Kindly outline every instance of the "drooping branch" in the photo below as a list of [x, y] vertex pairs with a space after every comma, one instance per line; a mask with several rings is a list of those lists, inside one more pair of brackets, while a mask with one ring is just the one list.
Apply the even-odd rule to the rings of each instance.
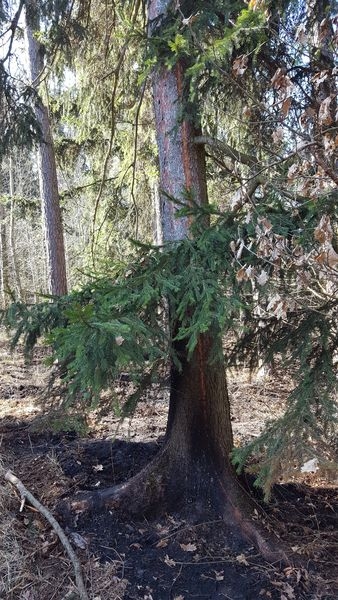
[[230, 199], [230, 207], [233, 212], [237, 212], [245, 203], [246, 201], [251, 200], [254, 193], [259, 186], [265, 184], [267, 180], [262, 176], [258, 176], [249, 181], [249, 183], [240, 187], [233, 195]]
[[[95, 202], [92, 223], [92, 234], [91, 253], [94, 262], [95, 234], [95, 228], [98, 210], [106, 181], [106, 175], [115, 137], [116, 125], [116, 100], [118, 85], [120, 81], [120, 73], [125, 57], [127, 51], [130, 44], [130, 38], [131, 34], [130, 31], [119, 53], [117, 63], [114, 69], [114, 83], [110, 102], [111, 110], [111, 122], [108, 146], [103, 164], [101, 182]], [[131, 29], [131, 33], [136, 22], [141, 4], [141, 0], [136, 0], [136, 1], [132, 8]]]
[[24, 0], [20, 0], [20, 3], [18, 8], [13, 18], [9, 27], [0, 37], [2, 37], [11, 31], [11, 35], [8, 48], [6, 53], [5, 55], [1, 60], [2, 63], [5, 63], [10, 56], [11, 54], [15, 36], [18, 25], [19, 20], [25, 3]]
[[[83, 190], [100, 185], [101, 185], [102, 181], [101, 177], [100, 179], [87, 184], [70, 188], [67, 189], [60, 193], [60, 198], [65, 198], [72, 197], [72, 195]], [[105, 183], [116, 180], [118, 176], [114, 176], [105, 179]]]
[[293, 150], [289, 153], [283, 156], [278, 157], [275, 161], [262, 165], [258, 172], [257, 172], [255, 176], [259, 176], [262, 172], [269, 171], [273, 167], [277, 166], [300, 154], [303, 151], [309, 148], [310, 149], [319, 145], [318, 141], [314, 140], [305, 143]]
[[221, 140], [207, 136], [202, 135], [194, 137], [194, 143], [198, 145], [206, 145], [219, 151], [227, 156], [233, 160], [241, 163], [246, 165], [250, 167], [257, 165], [257, 160], [253, 157], [234, 148], [230, 146], [225, 142]]

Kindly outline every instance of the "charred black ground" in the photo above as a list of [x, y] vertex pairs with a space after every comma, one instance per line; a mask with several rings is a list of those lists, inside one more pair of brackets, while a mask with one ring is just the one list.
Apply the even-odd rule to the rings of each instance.
[[[153, 519], [132, 519], [120, 511], [106, 511], [67, 516], [62, 523], [84, 566], [88, 588], [101, 590], [93, 597], [133, 600], [169, 600], [216, 599], [247, 600], [272, 599], [285, 600], [334, 600], [338, 595], [337, 569], [338, 565], [337, 514], [338, 506], [337, 489], [311, 476], [305, 483], [287, 483], [275, 487], [271, 505], [265, 506], [255, 492], [254, 499], [265, 511], [265, 525], [275, 530], [283, 543], [289, 546], [298, 566], [281, 569], [265, 562], [251, 545], [238, 548], [218, 513], [205, 504], [186, 501], [171, 512]], [[96, 490], [126, 481], [152, 459], [161, 448], [164, 439], [159, 434], [163, 402], [151, 397], [141, 405], [138, 414], [137, 435], [128, 440], [125, 429], [122, 433], [124, 439], [112, 439], [116, 421], [107, 415], [103, 425], [92, 426], [89, 437], [81, 437], [74, 432], [68, 433], [36, 432], [31, 429], [35, 419], [32, 407], [40, 385], [31, 380], [33, 366], [27, 368], [19, 358], [9, 360], [6, 354], [1, 394], [2, 404], [10, 400], [12, 405], [0, 421], [2, 460], [47, 507], [54, 511], [61, 500], [84, 490]], [[13, 496], [8, 505], [11, 521], [25, 557], [25, 573], [5, 596], [1, 591], [0, 597], [22, 600], [62, 600], [70, 584], [72, 572], [61, 548], [53, 533], [40, 515], [27, 506], [19, 513], [20, 500]], [[107, 562], [110, 575], [95, 585], [99, 565], [105, 566]], [[253, 401], [252, 413], [255, 420], [260, 411], [259, 400]], [[240, 393], [240, 384], [237, 380], [234, 396]], [[276, 390], [274, 382], [271, 403]]]

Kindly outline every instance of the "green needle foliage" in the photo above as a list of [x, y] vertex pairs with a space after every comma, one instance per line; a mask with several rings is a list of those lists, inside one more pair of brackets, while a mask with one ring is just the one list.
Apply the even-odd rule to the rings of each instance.
[[229, 359], [230, 363], [238, 361], [240, 355], [253, 359], [252, 350], [258, 343], [265, 348], [266, 361], [271, 360], [275, 356], [281, 357], [283, 368], [292, 376], [295, 386], [288, 399], [286, 411], [282, 418], [268, 423], [264, 432], [244, 448], [235, 449], [233, 453], [234, 464], [241, 470], [251, 455], [259, 455], [261, 459], [258, 466], [254, 465], [250, 470], [257, 474], [256, 485], [262, 487], [267, 498], [270, 494], [271, 486], [278, 478], [281, 473], [285, 476], [294, 474], [297, 467], [313, 456], [320, 459], [322, 465], [333, 472], [338, 464], [333, 460], [337, 457], [337, 371], [336, 360], [338, 341], [335, 317], [338, 304], [336, 300], [323, 306], [318, 311], [310, 308], [303, 308], [290, 315], [287, 324], [271, 318], [264, 323], [251, 324], [250, 334], [245, 332], [233, 349]]
[[[234, 462], [242, 469], [253, 452], [261, 456], [257, 481], [267, 493], [280, 473], [314, 456], [327, 460], [336, 444], [337, 270], [337, 165], [335, 59], [333, 2], [306, 3], [302, 0], [233, 2], [213, 1], [172, 3], [173, 10], [153, 24], [150, 38], [141, 4], [116, 2], [108, 12], [106, 3], [77, 3], [62, 1], [41, 3], [46, 29], [44, 43], [49, 61], [62, 84], [66, 66], [77, 71], [80, 88], [52, 92], [50, 103], [59, 132], [59, 149], [72, 173], [81, 156], [90, 167], [73, 193], [91, 192], [97, 241], [91, 248], [98, 264], [109, 264], [103, 276], [90, 276], [87, 285], [63, 298], [50, 298], [34, 307], [16, 303], [1, 315], [4, 324], [13, 331], [14, 346], [22, 335], [28, 355], [41, 336], [51, 345], [67, 394], [62, 397], [62, 408], [80, 407], [83, 412], [98, 404], [102, 390], [110, 389], [121, 371], [128, 371], [135, 384], [122, 413], [131, 413], [146, 386], [156, 379], [161, 366], [170, 360], [180, 367], [180, 358], [175, 351], [175, 341], [184, 341], [191, 357], [200, 334], [211, 331], [215, 337], [215, 354], [224, 338], [230, 348], [226, 357], [228, 366], [255, 365], [261, 354], [269, 362], [276, 355], [290, 371], [294, 384], [283, 419], [269, 423], [266, 431], [248, 447], [234, 451]], [[180, 213], [192, 216], [194, 224], [189, 239], [159, 248], [135, 243], [130, 264], [111, 267], [118, 243], [123, 257], [130, 250], [126, 232], [134, 230], [136, 239], [150, 239], [148, 209], [138, 210], [138, 202], [149, 208], [153, 180], [157, 175], [148, 78], [157, 64], [173, 69], [180, 60], [186, 66], [185, 97], [181, 118], [201, 121], [207, 139], [209, 194], [226, 212], [195, 207], [190, 197]], [[23, 144], [37, 137], [28, 100], [21, 103], [22, 90], [15, 89], [6, 64], [1, 65], [0, 119], [7, 148], [16, 138]], [[139, 213], [144, 214], [143, 235], [137, 236]], [[25, 109], [29, 112], [17, 121], [12, 116]], [[5, 11], [0, 10], [0, 17], [6, 29]], [[21, 125], [26, 120], [29, 126], [25, 131]]]
[[[175, 352], [175, 340], [184, 340], [191, 356], [201, 332], [214, 331], [221, 339], [225, 335], [233, 340], [232, 349], [227, 356], [227, 365], [255, 364], [260, 348], [264, 347], [267, 360], [277, 354], [291, 370], [295, 384], [283, 419], [269, 423], [267, 430], [248, 447], [234, 451], [234, 462], [242, 469], [252, 453], [261, 457], [260, 465], [254, 468], [258, 475], [257, 484], [263, 487], [267, 497], [272, 484], [287, 465], [299, 464], [314, 453], [327, 461], [329, 444], [333, 443], [337, 418], [336, 391], [337, 383], [335, 360], [338, 344], [338, 335], [334, 317], [338, 301], [334, 300], [311, 306], [304, 301], [289, 312], [287, 319], [279, 319], [274, 315], [256, 315], [251, 281], [241, 281], [236, 275], [231, 244], [239, 229], [240, 219], [229, 213], [218, 213], [210, 209], [213, 224], [206, 229], [207, 211], [194, 207], [181, 210], [183, 214], [194, 213], [193, 237], [161, 248], [137, 244], [137, 260], [104, 276], [92, 279], [82, 290], [29, 307], [19, 304], [12, 305], [3, 316], [3, 323], [14, 330], [13, 345], [23, 335], [27, 353], [31, 351], [38, 338], [43, 335], [54, 351], [51, 361], [58, 361], [67, 390], [64, 402], [68, 408], [80, 402], [82, 412], [95, 407], [99, 401], [100, 393], [112, 385], [121, 372], [128, 372], [135, 385], [123, 410], [123, 416], [133, 411], [145, 388], [158, 378], [159, 368], [171, 358], [179, 368], [180, 358]], [[246, 254], [246, 264], [256, 268], [271, 268], [269, 261], [258, 257], [253, 247]], [[272, 286], [282, 292], [284, 282], [271, 278]], [[289, 216], [284, 219], [284, 232], [294, 227]], [[247, 316], [243, 321], [238, 318], [240, 314]], [[261, 300], [264, 305], [266, 290]]]
[[[63, 365], [67, 365], [66, 379], [69, 383], [69, 394], [87, 391], [94, 396], [111, 384], [121, 370], [132, 369], [143, 370], [145, 361], [150, 365], [159, 359], [166, 360], [171, 350], [170, 332], [178, 321], [177, 339], [185, 340], [191, 356], [199, 335], [216, 325], [218, 329], [228, 328], [240, 306], [238, 297], [226, 294], [232, 258], [229, 248], [231, 233], [219, 221], [210, 229], [202, 230], [198, 238], [160, 248], [138, 244], [138, 257], [137, 261], [103, 278], [93, 278], [85, 288], [68, 296], [28, 307], [22, 304], [13, 304], [3, 316], [5, 326], [16, 328], [13, 344], [23, 335], [27, 355], [31, 351], [40, 336], [48, 334], [48, 341], [53, 347], [53, 360], [57, 359]], [[170, 306], [171, 323], [166, 324], [167, 306]], [[172, 358], [178, 362], [179, 358], [172, 353]]]

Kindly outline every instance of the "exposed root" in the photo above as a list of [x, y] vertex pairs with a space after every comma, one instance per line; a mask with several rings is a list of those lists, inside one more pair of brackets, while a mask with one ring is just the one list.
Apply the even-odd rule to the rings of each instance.
[[270, 563], [274, 564], [278, 563], [282, 566], [286, 566], [290, 565], [290, 561], [280, 542], [276, 536], [267, 531], [265, 527], [257, 520], [253, 520], [247, 517], [253, 513], [254, 508], [251, 497], [246, 495], [246, 491], [238, 485], [236, 480], [233, 480], [231, 476], [222, 474], [223, 476], [217, 475], [223, 517], [225, 522], [229, 522], [236, 527], [242, 537], [246, 539], [254, 545], [265, 560]]
[[251, 498], [246, 496], [246, 492], [238, 485], [235, 477], [232, 473], [217, 475], [209, 464], [189, 464], [189, 469], [182, 467], [173, 466], [170, 461], [170, 453], [164, 449], [143, 469], [136, 475], [124, 483], [107, 489], [90, 492], [81, 492], [74, 497], [61, 503], [58, 508], [58, 512], [65, 518], [71, 513], [94, 512], [105, 510], [116, 510], [132, 515], [152, 515], [169, 510], [183, 504], [185, 499], [211, 502], [220, 512], [224, 521], [233, 532], [238, 540], [247, 541], [254, 545], [263, 557], [270, 563], [279, 563], [284, 566], [290, 564], [287, 555], [281, 547], [279, 540], [266, 530], [260, 522], [251, 520], [250, 516], [254, 509]]
[[267, 532], [261, 532], [256, 524], [253, 523], [246, 519], [241, 520], [240, 527], [245, 537], [251, 541], [258, 550], [265, 560], [273, 564], [279, 563], [282, 566], [288, 566], [291, 564], [287, 555], [280, 546], [280, 541], [268, 539], [268, 535]]
[[175, 481], [173, 470], [168, 468], [169, 463], [166, 451], [161, 451], [152, 461], [137, 474], [126, 482], [107, 489], [79, 493], [74, 497], [61, 501], [57, 508], [59, 514], [66, 518], [70, 513], [93, 512], [104, 510], [118, 510], [127, 514], [138, 515], [153, 515], [164, 510], [174, 503], [183, 490], [179, 483], [174, 485], [169, 481]]

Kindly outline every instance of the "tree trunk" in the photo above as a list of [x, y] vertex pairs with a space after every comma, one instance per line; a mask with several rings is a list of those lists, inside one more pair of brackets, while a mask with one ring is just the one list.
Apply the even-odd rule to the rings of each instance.
[[[210, 468], [233, 475], [229, 455], [233, 444], [228, 396], [224, 365], [221, 359], [211, 365], [210, 355], [215, 349], [215, 344], [221, 344], [220, 334], [201, 335], [192, 357], [188, 361], [188, 352], [184, 341], [172, 342], [181, 362], [181, 369], [171, 365], [171, 379], [170, 400], [166, 439], [166, 447], [173, 461], [180, 466], [179, 473], [183, 471], [188, 490], [192, 486], [208, 494]], [[153, 94], [160, 172], [160, 203], [162, 238], [164, 242], [179, 241], [190, 235], [190, 223], [188, 218], [176, 218], [176, 206], [172, 199], [186, 201], [190, 198], [198, 205], [208, 204], [204, 146], [194, 144], [194, 139], [201, 131], [193, 124], [194, 116], [179, 122], [179, 116], [185, 109], [183, 95], [185, 66], [180, 60], [171, 72], [163, 66], [153, 73]], [[171, 3], [164, 0], [154, 0], [149, 3], [149, 23], [158, 23]], [[172, 331], [173, 339], [176, 331]], [[179, 322], [174, 328], [179, 328]]]
[[0, 203], [0, 276], [1, 294], [2, 304], [3, 308], [6, 308], [8, 304], [9, 294], [9, 272], [8, 255], [7, 246], [6, 223], [6, 210], [4, 205]]
[[18, 265], [15, 244], [15, 233], [14, 214], [15, 194], [14, 173], [14, 169], [12, 157], [9, 157], [9, 171], [10, 193], [11, 200], [10, 211], [9, 234], [9, 249], [11, 260], [12, 274], [14, 282], [14, 286], [16, 291], [16, 300], [23, 300], [23, 294], [20, 275]]
[[[253, 519], [255, 506], [238, 481], [230, 460], [230, 454], [233, 444], [226, 376], [222, 354], [221, 332], [216, 330], [200, 335], [194, 353], [189, 357], [185, 341], [173, 341], [174, 346], [181, 363], [180, 369], [172, 365], [169, 415], [164, 447], [150, 464], [125, 484], [91, 494], [79, 496], [72, 505], [75, 510], [103, 507], [118, 508], [133, 514], [176, 508], [182, 502], [207, 501], [219, 510], [232, 533], [238, 540], [250, 540], [268, 560], [284, 560], [284, 555], [276, 549], [275, 544]], [[181, 62], [171, 71], [161, 68], [154, 73], [153, 80], [154, 105], [160, 168], [161, 206], [161, 219], [164, 242], [176, 242], [190, 235], [188, 218], [175, 218], [176, 206], [168, 197], [182, 199], [192, 196], [194, 202], [200, 205], [207, 202], [207, 192], [204, 147], [195, 145], [193, 141], [197, 133], [196, 129], [190, 121], [179, 122], [182, 106], [184, 66]], [[169, 2], [154, 0], [149, 3], [149, 18], [158, 23], [158, 17], [164, 13]], [[172, 331], [173, 340], [176, 332]]]
[[[36, 117], [40, 127], [42, 137], [38, 151], [38, 168], [40, 192], [47, 261], [47, 273], [49, 292], [54, 295], [62, 295], [67, 293], [66, 264], [62, 220], [59, 199], [57, 175], [55, 157], [48, 112], [39, 94], [36, 99], [35, 109]], [[39, 20], [35, 0], [29, 0], [26, 4], [26, 26], [25, 30], [27, 43], [30, 74], [32, 84], [38, 91], [41, 81], [40, 81], [44, 66], [43, 59], [43, 48], [36, 38], [36, 34], [39, 30]]]

